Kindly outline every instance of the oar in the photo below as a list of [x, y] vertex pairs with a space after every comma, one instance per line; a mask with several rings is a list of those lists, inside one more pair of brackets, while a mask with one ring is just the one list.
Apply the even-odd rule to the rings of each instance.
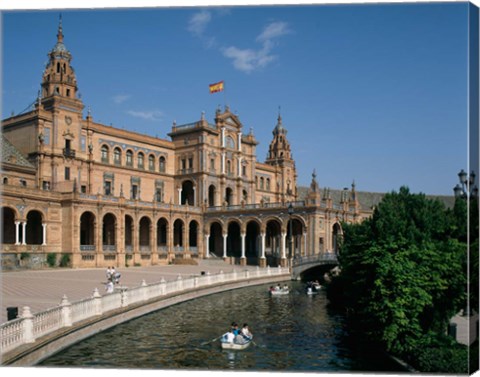
[[210, 341], [205, 342], [201, 343], [201, 345], [205, 345], [212, 342], [217, 340], [223, 336], [223, 335], [220, 336], [215, 338]]

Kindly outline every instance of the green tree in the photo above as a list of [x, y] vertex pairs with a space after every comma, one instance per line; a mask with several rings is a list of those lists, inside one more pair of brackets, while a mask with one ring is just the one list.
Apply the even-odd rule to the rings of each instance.
[[458, 241], [454, 236], [456, 228], [453, 213], [445, 209], [442, 203], [436, 200], [427, 199], [423, 194], [411, 194], [407, 187], [402, 187], [398, 193], [394, 192], [387, 194], [375, 210], [371, 218], [360, 224], [344, 225], [344, 241], [339, 258], [342, 275], [332, 283], [332, 292], [343, 292], [340, 296], [347, 311], [359, 329], [371, 340], [380, 342], [388, 351], [401, 355], [413, 353], [420, 339], [429, 332], [443, 332], [447, 329], [448, 321], [464, 305], [466, 245]]

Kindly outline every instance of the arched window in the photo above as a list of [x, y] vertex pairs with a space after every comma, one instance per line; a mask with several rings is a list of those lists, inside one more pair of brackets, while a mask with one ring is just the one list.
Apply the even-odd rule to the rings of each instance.
[[231, 173], [231, 161], [229, 160], [227, 160], [227, 174], [230, 175]]
[[159, 160], [159, 170], [162, 174], [163, 173], [166, 171], [166, 160], [164, 156], [161, 156]]
[[121, 151], [118, 147], [114, 149], [114, 164], [119, 165], [121, 165]]
[[262, 176], [260, 179], [260, 189], [263, 190], [264, 188], [264, 179]]
[[133, 152], [131, 150], [127, 150], [126, 155], [126, 165], [129, 166], [133, 166]]
[[154, 155], [149, 155], [149, 169], [150, 171], [154, 171], [155, 169], [155, 159]]
[[267, 178], [266, 181], [266, 190], [269, 191], [270, 191], [270, 178]]
[[3, 184], [8, 184], [8, 177], [4, 177], [3, 180]]
[[104, 144], [101, 148], [101, 162], [106, 163], [110, 162], [109, 161], [109, 148], [105, 145]]
[[137, 167], [140, 169], [144, 169], [144, 155], [141, 151], [138, 155]]

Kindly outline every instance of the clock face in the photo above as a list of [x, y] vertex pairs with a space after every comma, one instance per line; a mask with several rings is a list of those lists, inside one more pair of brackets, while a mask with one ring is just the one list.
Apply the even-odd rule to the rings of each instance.
[[69, 125], [72, 123], [72, 118], [70, 116], [66, 116], [65, 119], [66, 124]]

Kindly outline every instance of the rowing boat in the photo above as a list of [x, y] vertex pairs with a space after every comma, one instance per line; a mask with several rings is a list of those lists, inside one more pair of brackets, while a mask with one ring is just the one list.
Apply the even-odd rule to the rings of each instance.
[[240, 343], [230, 342], [226, 342], [223, 340], [221, 340], [221, 345], [222, 349], [237, 350], [243, 350], [247, 348], [252, 342], [252, 338], [247, 339], [246, 338], [244, 342]]

